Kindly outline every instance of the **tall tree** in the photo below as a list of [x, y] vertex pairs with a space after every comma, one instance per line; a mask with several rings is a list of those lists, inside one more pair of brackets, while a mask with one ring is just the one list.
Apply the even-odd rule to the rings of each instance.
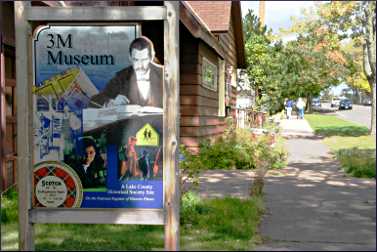
[[321, 18], [321, 24], [329, 29], [332, 33], [338, 35], [337, 40], [342, 40], [346, 38], [351, 38], [355, 41], [355, 46], [362, 48], [363, 54], [363, 73], [368, 81], [370, 88], [372, 101], [371, 124], [370, 134], [375, 135], [376, 133], [376, 1], [359, 1], [355, 2], [351, 1], [333, 1], [318, 6], [318, 13]]
[[319, 95], [321, 91], [325, 89], [330, 85], [335, 85], [344, 80], [345, 72], [345, 56], [338, 51], [339, 45], [333, 42], [330, 37], [326, 36], [320, 29], [316, 23], [311, 23], [306, 28], [305, 32], [301, 32], [297, 39], [284, 45], [281, 41], [273, 41], [271, 34], [271, 30], [268, 31], [265, 25], [261, 30], [259, 20], [250, 10], [244, 19], [244, 29], [246, 41], [246, 53], [248, 65], [247, 71], [253, 87], [258, 95], [257, 103], [267, 108], [272, 112], [279, 110], [282, 106], [284, 98], [288, 98], [295, 99], [299, 97], [307, 97], [309, 110], [311, 107], [311, 97]]
[[248, 14], [244, 17], [243, 22], [244, 33], [245, 37], [245, 41], [246, 59], [248, 63], [247, 72], [251, 86], [255, 90], [256, 98], [256, 103], [259, 108], [264, 105], [267, 105], [263, 98], [264, 97], [265, 89], [266, 84], [269, 73], [268, 69], [271, 62], [271, 56], [269, 52], [270, 48], [270, 42], [269, 35], [271, 34], [271, 30], [268, 31], [266, 26], [261, 26], [260, 20], [257, 16], [253, 14], [252, 10], [249, 10]]

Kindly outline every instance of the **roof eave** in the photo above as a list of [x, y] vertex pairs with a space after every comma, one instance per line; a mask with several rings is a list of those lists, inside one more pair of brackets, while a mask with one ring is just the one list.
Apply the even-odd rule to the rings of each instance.
[[205, 24], [202, 24], [199, 17], [196, 14], [189, 5], [189, 4], [184, 1], [180, 1], [180, 19], [181, 21], [194, 37], [202, 40], [208, 45], [215, 50], [220, 57], [224, 59], [225, 51], [216, 38], [208, 29]]
[[245, 58], [244, 39], [242, 25], [242, 18], [240, 2], [238, 1], [232, 1], [232, 5], [231, 12], [234, 26], [235, 44], [236, 42], [237, 52], [237, 67], [240, 68], [246, 68], [247, 66], [246, 60]]

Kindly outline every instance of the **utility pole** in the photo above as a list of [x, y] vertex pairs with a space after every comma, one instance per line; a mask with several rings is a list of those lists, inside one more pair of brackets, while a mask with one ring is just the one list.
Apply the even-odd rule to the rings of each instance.
[[263, 27], [265, 24], [265, 1], [259, 1], [259, 15], [260, 23], [260, 27]]
[[[265, 1], [259, 1], [259, 22], [260, 20], [259, 27], [260, 31], [261, 31], [265, 24]], [[255, 97], [261, 98], [261, 93], [258, 86], [257, 88], [256, 86], [255, 93]]]

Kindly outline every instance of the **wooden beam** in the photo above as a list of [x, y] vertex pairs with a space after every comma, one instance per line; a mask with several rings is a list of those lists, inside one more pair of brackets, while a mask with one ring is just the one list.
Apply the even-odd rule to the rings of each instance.
[[30, 219], [32, 223], [66, 223], [89, 224], [106, 224], [110, 223], [115, 224], [119, 224], [160, 225], [164, 225], [164, 214], [163, 209], [95, 209], [85, 208], [79, 209], [61, 208], [57, 209], [41, 208], [36, 208], [30, 211]]
[[166, 18], [166, 8], [163, 6], [132, 6], [122, 7], [118, 6], [100, 7], [80, 7], [77, 6], [73, 7], [68, 7], [64, 8], [58, 7], [32, 7], [27, 9], [26, 16], [29, 21], [78, 21], [132, 21], [155, 20], [162, 20]]
[[9, 124], [15, 124], [17, 120], [16, 117], [17, 116], [6, 116], [6, 123]]
[[19, 211], [19, 250], [34, 250], [34, 233], [33, 226], [29, 218], [29, 210], [31, 209], [32, 181], [32, 147], [33, 149], [32, 140], [32, 94], [31, 90], [32, 86], [32, 73], [31, 62], [32, 58], [31, 51], [31, 38], [32, 30], [31, 25], [27, 22], [25, 12], [27, 8], [30, 8], [31, 2], [16, 1], [14, 4], [15, 18], [16, 44], [16, 77], [17, 83], [16, 87], [17, 105], [17, 151], [18, 155], [17, 164], [18, 173]]
[[16, 86], [16, 80], [14, 79], [7, 79], [6, 77], [5, 82], [5, 86], [14, 87]]
[[165, 195], [164, 199], [166, 215], [165, 224], [165, 250], [170, 251], [179, 251], [179, 209], [180, 205], [179, 178], [178, 158], [179, 144], [179, 85], [180, 81], [179, 58], [179, 2], [167, 1], [163, 3], [167, 9], [167, 20], [164, 20], [164, 65], [165, 71], [164, 94], [163, 99], [164, 103], [163, 136], [163, 143], [164, 149], [163, 153], [164, 183]]
[[[5, 133], [6, 135], [6, 111], [5, 92], [5, 88], [6, 84], [5, 79], [5, 62], [3, 40], [3, 35], [0, 31], [0, 147], [1, 145], [0, 154], [0, 188], [1, 192], [5, 187], [5, 179], [4, 180], [4, 185], [3, 182], [3, 177], [4, 179], [6, 174], [6, 173], [2, 172], [5, 166], [5, 154], [6, 138]], [[1, 244], [0, 247], [1, 249]]]
[[[242, 26], [242, 18], [240, 2], [238, 1], [232, 1], [232, 17], [234, 26], [234, 30], [233, 30], [235, 38], [236, 47], [237, 63], [237, 67], [240, 68], [246, 68], [247, 64], [245, 56], [244, 42], [244, 38]], [[261, 0], [260, 3], [262, 2]]]

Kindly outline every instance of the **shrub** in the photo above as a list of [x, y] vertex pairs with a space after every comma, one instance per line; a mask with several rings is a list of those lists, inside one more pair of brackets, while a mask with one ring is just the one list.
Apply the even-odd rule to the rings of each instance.
[[17, 195], [18, 195], [17, 191], [13, 188], [11, 188], [3, 194], [2, 193], [1, 202], [1, 210], [0, 214], [1, 216], [1, 223], [5, 223], [16, 222], [18, 219], [18, 199]]
[[181, 224], [185, 225], [188, 224], [192, 225], [193, 224], [197, 224], [201, 214], [208, 212], [209, 210], [208, 206], [206, 207], [198, 194], [191, 191], [186, 192], [188, 193], [183, 194], [181, 199], [180, 220]]
[[374, 149], [364, 149], [352, 148], [350, 149], [343, 149], [336, 151], [336, 155], [346, 173], [350, 174], [355, 177], [366, 178], [376, 178], [376, 158]]
[[[193, 185], [198, 185], [199, 180], [198, 178], [200, 171], [210, 169], [254, 169], [262, 165], [269, 169], [284, 168], [287, 155], [282, 145], [278, 143], [273, 147], [271, 146], [270, 137], [271, 136], [267, 135], [256, 137], [247, 129], [236, 129], [230, 122], [223, 135], [212, 142], [208, 140], [203, 140], [200, 144], [200, 150], [198, 154], [194, 155], [187, 151], [183, 145], [180, 148], [182, 157], [180, 161], [181, 177], [181, 191], [183, 195], [189, 188], [187, 183], [192, 181]], [[276, 128], [271, 126], [269, 131], [277, 132]]]
[[184, 145], [180, 145], [180, 162], [179, 160], [180, 168], [180, 190], [182, 195], [183, 195], [190, 189], [189, 185], [197, 186], [199, 183], [199, 174], [203, 167], [202, 163], [200, 159], [197, 155], [194, 155], [187, 150]]
[[181, 169], [187, 170], [194, 169], [198, 171], [205, 169], [255, 169], [259, 162], [265, 162], [269, 168], [278, 168], [283, 165], [286, 158], [286, 153], [281, 146], [271, 148], [269, 136], [262, 136], [254, 139], [252, 133], [245, 129], [235, 129], [232, 131], [226, 131], [224, 135], [212, 142], [205, 140], [200, 143], [200, 150], [199, 154], [195, 156], [184, 150], [183, 146], [181, 150], [185, 157], [184, 162], [181, 162]]

